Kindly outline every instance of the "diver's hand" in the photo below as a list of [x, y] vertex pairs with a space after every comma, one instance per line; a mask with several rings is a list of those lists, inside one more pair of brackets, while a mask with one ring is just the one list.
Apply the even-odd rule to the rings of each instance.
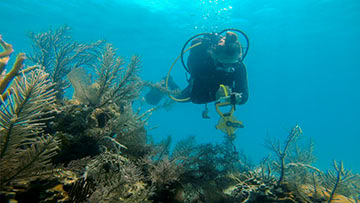
[[219, 102], [223, 103], [226, 102], [238, 104], [240, 104], [242, 100], [242, 93], [231, 93], [230, 96], [225, 97], [221, 97], [219, 100]]
[[240, 104], [242, 100], [242, 93], [231, 93], [235, 95], [235, 102], [236, 104]]

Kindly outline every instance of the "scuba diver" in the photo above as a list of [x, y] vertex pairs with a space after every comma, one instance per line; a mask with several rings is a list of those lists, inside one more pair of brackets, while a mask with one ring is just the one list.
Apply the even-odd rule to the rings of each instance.
[[[189, 84], [176, 98], [180, 101], [190, 101], [196, 104], [205, 104], [220, 100], [228, 100], [235, 104], [245, 104], [248, 98], [247, 72], [243, 60], [244, 56], [241, 45], [236, 34], [230, 31], [224, 36], [219, 36], [219, 34], [207, 34], [202, 37], [192, 40], [191, 45], [193, 46], [199, 44], [191, 49], [188, 58], [187, 65], [191, 78], [188, 80]], [[224, 92], [230, 92], [229, 96], [225, 96]]]
[[[247, 54], [249, 47], [249, 40], [245, 33], [237, 29], [226, 29], [218, 33], [200, 33], [190, 38], [183, 47], [181, 53], [172, 64], [165, 80], [165, 89], [172, 100], [179, 102], [191, 102], [195, 104], [205, 104], [205, 109], [202, 113], [202, 118], [209, 118], [207, 104], [211, 102], [215, 102], [216, 111], [220, 116], [218, 123], [215, 127], [225, 133], [231, 141], [235, 139], [235, 133], [238, 128], [244, 128], [243, 122], [237, 120], [233, 114], [235, 110], [235, 106], [245, 104], [248, 99], [248, 86], [246, 66], [243, 61]], [[187, 87], [178, 93], [173, 94], [170, 90], [178, 90], [178, 86], [175, 84], [170, 75], [172, 69], [180, 57], [183, 66], [190, 75]], [[145, 97], [149, 104], [158, 104], [163, 94], [152, 89]], [[240, 43], [238, 36], [235, 32], [239, 33], [247, 40], [245, 49]], [[223, 113], [220, 109], [220, 107], [232, 106], [229, 112]], [[184, 62], [184, 54], [190, 50], [186, 66]], [[191, 41], [191, 45], [188, 49], [187, 46]], [[163, 88], [163, 82], [161, 84]]]
[[[186, 42], [179, 57], [175, 61], [170, 69], [168, 76], [164, 78], [159, 82], [154, 85], [162, 87], [153, 88], [145, 95], [145, 99], [148, 104], [157, 105], [164, 95], [164, 91], [158, 90], [164, 87], [169, 90], [179, 90], [178, 86], [172, 79], [170, 75], [171, 70], [180, 56], [183, 65], [185, 69], [192, 77], [188, 79], [189, 85], [176, 96], [168, 95], [174, 100], [180, 102], [190, 102], [197, 104], [206, 104], [221, 99], [229, 100], [236, 104], [245, 104], [248, 98], [248, 91], [246, 67], [243, 61], [247, 53], [249, 45], [248, 38], [242, 31], [235, 29], [226, 29], [219, 33], [202, 33], [194, 36]], [[236, 34], [231, 31], [237, 31], [244, 35], [247, 42], [247, 47], [244, 52]], [[190, 49], [190, 53], [186, 66], [183, 59], [183, 54]], [[191, 47], [184, 51], [189, 42], [191, 42]], [[232, 92], [225, 98], [226, 92]], [[226, 31], [225, 37], [220, 35]]]

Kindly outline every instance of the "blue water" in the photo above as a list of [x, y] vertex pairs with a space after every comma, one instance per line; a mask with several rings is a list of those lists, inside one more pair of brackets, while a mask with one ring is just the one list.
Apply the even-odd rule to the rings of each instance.
[[[360, 129], [360, 51], [360, 0], [244, 0], [240, 1], [192, 0], [158, 0], [154, 1], [138, 0], [131, 1], [113, 0], [102, 1], [98, 0], [0, 0], [0, 33], [6, 41], [12, 44], [17, 52], [31, 52], [31, 43], [25, 34], [31, 31], [38, 32], [61, 26], [65, 24], [71, 27], [74, 38], [79, 41], [93, 41], [102, 38], [114, 44], [119, 54], [128, 58], [135, 53], [141, 56], [143, 66], [141, 74], [143, 79], [155, 82], [165, 76], [171, 64], [188, 38], [200, 32], [220, 31], [224, 28], [231, 27], [243, 30], [250, 37], [251, 47], [245, 62], [248, 69], [250, 99], [246, 104], [237, 108], [236, 117], [245, 123], [245, 128], [238, 130], [235, 144], [238, 150], [242, 150], [256, 163], [271, 152], [264, 147], [264, 138], [268, 136], [284, 140], [292, 127], [297, 123], [302, 127], [305, 138], [314, 140], [315, 144], [316, 166], [325, 169], [331, 168], [332, 160], [343, 160], [346, 168], [360, 171], [359, 153]], [[184, 104], [175, 104], [170, 111], [161, 110], [154, 113], [149, 122], [149, 127], [159, 126], [149, 132], [157, 141], [171, 134], [174, 142], [190, 135], [195, 135], [198, 142], [222, 142], [224, 135], [215, 129], [218, 117], [212, 104], [209, 106], [211, 119], [203, 120], [200, 115], [204, 105]], [[172, 73], [175, 80], [182, 88], [186, 86], [184, 70], [179, 62]]]

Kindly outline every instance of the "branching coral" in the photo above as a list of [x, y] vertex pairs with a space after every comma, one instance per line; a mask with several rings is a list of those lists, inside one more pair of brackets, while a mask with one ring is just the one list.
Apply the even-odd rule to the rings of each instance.
[[299, 143], [298, 142], [294, 142], [294, 143], [289, 149], [289, 151], [287, 157], [288, 162], [297, 163], [309, 164], [309, 165], [315, 162], [316, 160], [316, 158], [313, 153], [314, 151], [314, 144], [313, 140], [310, 139], [308, 143], [301, 143], [304, 145], [299, 145]]
[[144, 145], [146, 142], [146, 135], [145, 126], [152, 113], [154, 109], [150, 109], [146, 111], [141, 113], [138, 111], [134, 113], [131, 107], [132, 107], [130, 103], [129, 105], [124, 107], [127, 109], [121, 114], [110, 121], [109, 120], [109, 125], [114, 133], [118, 136], [115, 138], [125, 144], [134, 146], [135, 145]]
[[147, 166], [151, 182], [160, 190], [169, 185], [179, 180], [180, 177], [184, 171], [180, 160], [186, 157], [181, 157], [176, 154], [170, 155], [170, 151], [171, 137], [169, 136], [158, 144], [152, 146], [152, 150], [141, 162]]
[[180, 164], [176, 164], [175, 160], [170, 160], [166, 155], [164, 158], [157, 162], [152, 162], [150, 166], [151, 166], [150, 171], [150, 175], [152, 183], [158, 187], [163, 187], [171, 184], [175, 181], [179, 181], [179, 176], [183, 173], [183, 169], [181, 165]]
[[[124, 58], [116, 56], [115, 49], [109, 44], [107, 44], [103, 54], [99, 59], [98, 62], [93, 64], [97, 76], [93, 84], [91, 80], [86, 73], [84, 69], [75, 68], [67, 75], [74, 88], [74, 98], [80, 102], [88, 105], [95, 109], [94, 116], [98, 122], [99, 126], [105, 126], [106, 123], [111, 132], [120, 136], [132, 134], [137, 129], [145, 123], [153, 110], [151, 109], [141, 114], [137, 111], [134, 115], [131, 102], [138, 97], [141, 86], [141, 82], [137, 75], [140, 65], [140, 58], [136, 56], [133, 57], [127, 67], [122, 67], [125, 63]], [[100, 113], [104, 119], [108, 118], [108, 123], [99, 122], [101, 121]]]
[[[344, 169], [342, 162], [339, 167], [335, 161], [334, 164], [335, 172], [331, 171], [324, 173], [322, 171], [311, 165], [315, 160], [313, 153], [314, 146], [311, 140], [307, 147], [301, 146], [298, 145], [297, 141], [302, 132], [302, 131], [298, 125], [296, 125], [289, 134], [284, 147], [282, 150], [280, 144], [273, 141], [267, 141], [267, 147], [273, 151], [277, 156], [279, 160], [278, 162], [273, 162], [275, 168], [280, 171], [280, 176], [276, 187], [287, 187], [294, 193], [296, 197], [304, 201], [324, 201], [326, 198], [330, 203], [337, 195], [336, 199], [342, 195], [349, 196], [355, 196], [359, 194], [359, 180], [358, 176], [352, 174]], [[345, 196], [340, 197], [345, 199]]]
[[[3, 93], [5, 88], [3, 87], [2, 86], [7, 86], [8, 84], [8, 82], [6, 83], [3, 82], [3, 75], [4, 69], [8, 62], [10, 58], [10, 56], [13, 52], [14, 51], [11, 44], [6, 43], [2, 38], [1, 34], [0, 37], [0, 45], [3, 49], [3, 52], [0, 52], [0, 73], [2, 77], [1, 78], [2, 83], [1, 84], [1, 89], [3, 89], [0, 93]], [[15, 70], [19, 70], [22, 66], [22, 61], [25, 59], [21, 59], [20, 67], [18, 66], [14, 66], [14, 68]], [[13, 71], [16, 72], [18, 72], [17, 71]], [[18, 62], [17, 64], [19, 64]]]
[[[339, 192], [338, 193], [346, 195], [352, 195], [356, 194], [354, 186], [358, 180], [357, 180], [355, 175], [354, 175], [349, 171], [344, 169], [343, 162], [341, 161], [339, 166], [335, 160], [334, 162], [334, 167], [335, 171], [328, 171], [325, 174], [321, 173], [322, 177], [324, 181], [325, 187], [331, 191], [328, 201], [328, 203], [330, 203], [334, 198], [335, 193]], [[357, 193], [359, 192], [358, 190]]]
[[[182, 197], [186, 196], [195, 191], [186, 201], [190, 202], [195, 201], [196, 196], [202, 199], [201, 201], [212, 202], [220, 201], [222, 197], [222, 191], [226, 185], [224, 177], [230, 172], [251, 167], [245, 167], [241, 164], [239, 164], [240, 160], [239, 154], [235, 152], [233, 146], [228, 142], [218, 145], [206, 144], [196, 145], [195, 141], [195, 137], [189, 137], [177, 143], [172, 153], [169, 149], [171, 139], [167, 139], [159, 145], [155, 147], [156, 152], [151, 158], [154, 162], [149, 164], [151, 177], [152, 182], [156, 184], [157, 188], [169, 188], [167, 192], [163, 189], [156, 190], [155, 200], [164, 202], [170, 200], [169, 196], [176, 195], [179, 201]], [[162, 173], [167, 175], [158, 176]]]
[[314, 155], [313, 156], [314, 144], [312, 140], [307, 143], [300, 143], [300, 139], [291, 145], [288, 151], [286, 159], [286, 167], [285, 176], [288, 181], [298, 185], [298, 186], [308, 184], [313, 183], [312, 172], [317, 172], [317, 175], [320, 171], [320, 170], [312, 166], [316, 159]]
[[105, 150], [104, 152], [87, 165], [87, 170], [84, 177], [95, 180], [98, 184], [97, 188], [90, 198], [90, 201], [95, 202], [146, 202], [152, 191], [152, 187], [147, 186], [144, 182], [144, 178], [141, 172], [137, 166], [124, 157], [122, 155]]
[[1, 104], [0, 119], [0, 185], [3, 186], [11, 182], [31, 179], [39, 176], [39, 172], [51, 167], [50, 160], [56, 153], [58, 143], [54, 137], [49, 135], [42, 135], [44, 125], [44, 121], [50, 119], [46, 115], [45, 109], [54, 102], [55, 91], [52, 89], [53, 85], [47, 78], [48, 74], [41, 69], [36, 69], [26, 76], [14, 78], [14, 83], [10, 86], [11, 92], [8, 99]]
[[298, 138], [302, 133], [300, 126], [296, 125], [291, 131], [288, 136], [283, 149], [282, 150], [280, 142], [276, 142], [271, 140], [267, 140], [266, 147], [274, 152], [277, 156], [279, 160], [280, 176], [278, 181], [278, 185], [280, 185], [284, 179], [285, 177], [285, 172], [286, 166], [285, 159], [288, 154], [288, 150], [291, 144], [293, 144]]
[[136, 56], [132, 57], [130, 62], [126, 69], [123, 67], [124, 63], [124, 58], [116, 56], [115, 50], [112, 45], [108, 44], [99, 62], [100, 63], [96, 69], [97, 74], [98, 78], [97, 82], [98, 86], [97, 96], [101, 99], [97, 105], [100, 107], [112, 102], [118, 103], [122, 100], [132, 100], [138, 96], [139, 89], [139, 81], [137, 75], [139, 69], [140, 63], [140, 58]]
[[51, 30], [47, 32], [39, 33], [30, 33], [29, 36], [33, 43], [33, 54], [29, 56], [30, 60], [39, 65], [45, 67], [47, 72], [50, 73], [50, 79], [55, 85], [55, 89], [57, 92], [56, 99], [62, 99], [65, 90], [70, 84], [65, 80], [65, 76], [74, 68], [84, 67], [89, 66], [95, 62], [103, 42], [102, 40], [88, 44], [75, 42], [68, 33], [70, 29], [68, 26], [63, 26], [56, 30]]
[[142, 82], [137, 75], [140, 67], [140, 58], [134, 55], [129, 64], [125, 66], [124, 58], [116, 56], [115, 50], [111, 44], [107, 44], [102, 55], [93, 66], [96, 71], [96, 76], [93, 83], [84, 69], [75, 68], [67, 75], [75, 91], [73, 99], [75, 99], [81, 103], [87, 105], [94, 110], [90, 117], [95, 120], [98, 128], [91, 131], [100, 139], [107, 136], [114, 136], [116, 140], [129, 147], [128, 148], [134, 152], [141, 148], [146, 142], [146, 132], [144, 126], [151, 114], [156, 109], [153, 108], [141, 113], [140, 110], [134, 112], [132, 103], [139, 95], [140, 90], [142, 86]]
[[272, 182], [274, 179], [275, 178], [273, 174], [272, 173], [271, 161], [270, 156], [271, 158], [270, 153], [269, 155], [261, 160], [259, 165], [254, 171], [259, 174], [264, 181], [265, 182]]
[[76, 99], [82, 103], [87, 104], [96, 108], [101, 108], [108, 104], [113, 103], [120, 105], [118, 106], [125, 105], [138, 96], [141, 88], [141, 83], [137, 75], [140, 65], [140, 58], [137, 56], [133, 56], [126, 69], [123, 65], [125, 64], [124, 58], [116, 56], [115, 50], [111, 44], [107, 44], [103, 53], [96, 63], [92, 65], [96, 72], [97, 77], [95, 83], [91, 84], [90, 77], [86, 75], [85, 71], [74, 69], [68, 76], [75, 90], [74, 99]]

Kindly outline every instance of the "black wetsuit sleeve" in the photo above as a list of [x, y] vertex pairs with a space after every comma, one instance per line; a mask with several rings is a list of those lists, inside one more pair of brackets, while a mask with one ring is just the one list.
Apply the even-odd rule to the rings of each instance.
[[235, 87], [233, 91], [237, 93], [242, 93], [242, 99], [240, 104], [244, 104], [247, 102], [249, 94], [248, 91], [248, 86], [247, 73], [245, 64], [241, 63], [240, 64], [238, 71], [236, 71], [235, 82]]

